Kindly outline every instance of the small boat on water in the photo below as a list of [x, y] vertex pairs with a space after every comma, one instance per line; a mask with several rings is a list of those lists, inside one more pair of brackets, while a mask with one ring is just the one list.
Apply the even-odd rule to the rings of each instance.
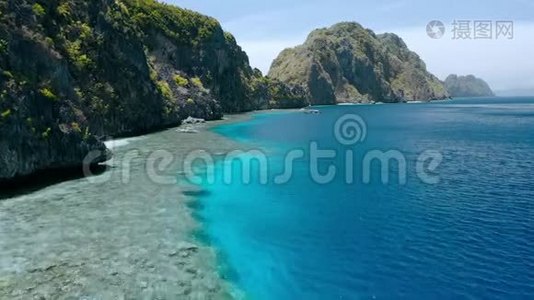
[[308, 108], [304, 108], [300, 110], [302, 111], [306, 114], [320, 114], [320, 111], [318, 110]]

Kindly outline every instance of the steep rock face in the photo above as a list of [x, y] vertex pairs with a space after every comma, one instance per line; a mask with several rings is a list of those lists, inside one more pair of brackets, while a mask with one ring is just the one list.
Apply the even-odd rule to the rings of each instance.
[[311, 102], [315, 104], [332, 104], [342, 102], [368, 102], [372, 101], [393, 102], [440, 99], [448, 97], [443, 85], [435, 76], [426, 71], [425, 63], [413, 52], [409, 50], [400, 37], [390, 33], [378, 35], [356, 23], [340, 23], [329, 28], [316, 30], [311, 33], [304, 44], [291, 49], [284, 50], [273, 63], [269, 72], [269, 77], [293, 84], [302, 85], [308, 90]]
[[224, 112], [239, 112], [254, 109], [247, 86], [248, 82], [253, 74], [247, 56], [237, 44], [233, 36], [223, 31], [219, 24], [215, 19], [190, 11], [152, 1], [123, 0], [128, 12], [126, 17], [132, 17], [148, 56], [150, 64], [156, 68], [156, 73], [159, 81], [163, 80], [172, 86], [174, 82], [172, 71], [165, 74], [158, 72], [162, 65], [178, 71], [186, 77], [199, 79], [211, 96], [219, 102]]
[[89, 163], [97, 163], [107, 160], [107, 151], [103, 143], [79, 127], [78, 123], [71, 121], [77, 119], [77, 110], [69, 103], [57, 103], [39, 94], [28, 92], [24, 87], [11, 82], [3, 82], [1, 86], [2, 90], [2, 102], [0, 106], [1, 115], [0, 120], [0, 183], [11, 178], [31, 175], [33, 173], [40, 170], [70, 168], [74, 166], [79, 166], [87, 156]]
[[280, 108], [284, 109], [305, 107], [310, 105], [308, 98], [308, 91], [301, 85], [288, 84], [262, 75], [260, 70], [256, 69], [254, 71], [254, 76], [250, 84], [250, 88], [254, 102], [253, 104], [256, 109], [267, 109]]
[[453, 97], [491, 97], [495, 95], [489, 85], [483, 80], [472, 75], [462, 76], [451, 74], [445, 79], [444, 84], [449, 94]]
[[254, 72], [249, 65], [248, 58], [238, 45], [232, 35], [223, 31], [215, 19], [187, 10], [149, 0], [0, 0], [0, 181], [48, 169], [79, 166], [86, 155], [93, 150], [102, 151], [95, 161], [105, 160], [106, 148], [100, 140], [102, 136], [118, 136], [138, 134], [177, 125], [188, 116], [211, 120], [221, 118], [224, 112], [240, 112], [278, 104], [277, 95], [270, 93], [261, 101], [252, 99], [257, 93], [255, 82], [263, 80], [263, 76]]
[[[47, 45], [43, 37], [22, 24], [33, 25], [36, 21], [32, 11], [16, 0], [8, 3], [2, 2], [2, 21], [0, 25], [0, 64], [2, 73], [0, 77], [0, 182], [11, 178], [29, 175], [37, 171], [53, 168], [66, 168], [81, 164], [85, 156], [93, 150], [98, 152], [93, 163], [105, 160], [105, 146], [86, 130], [85, 119], [77, 104], [70, 99], [74, 93], [72, 86], [73, 78], [69, 73], [69, 66], [59, 53]], [[42, 85], [36, 83], [42, 79]], [[10, 15], [4, 13], [17, 12]], [[66, 97], [63, 102], [60, 97]]]

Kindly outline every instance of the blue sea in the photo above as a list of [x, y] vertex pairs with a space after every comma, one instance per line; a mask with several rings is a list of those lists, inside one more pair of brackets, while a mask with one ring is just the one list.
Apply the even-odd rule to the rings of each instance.
[[[199, 196], [197, 214], [203, 225], [203, 234], [218, 251], [223, 275], [251, 299], [534, 299], [534, 98], [487, 98], [416, 104], [361, 105], [317, 107], [321, 114], [307, 114], [301, 111], [290, 111], [258, 113], [249, 121], [215, 127], [214, 131], [241, 144], [241, 150], [259, 150], [237, 155], [241, 160], [217, 160], [214, 182], [203, 183], [207, 192]], [[313, 175], [312, 143], [322, 150], [333, 150], [337, 156], [317, 160], [317, 171], [324, 175], [333, 165], [336, 174], [327, 182], [317, 182]], [[365, 157], [370, 151], [401, 154], [406, 163], [393, 159], [385, 172], [378, 160], [373, 160], [368, 169], [370, 177], [365, 180]], [[358, 136], [357, 142], [343, 143], [336, 134], [336, 123], [346, 115], [359, 117], [359, 128], [347, 129], [343, 134]], [[274, 179], [287, 169], [288, 164], [293, 168], [288, 180], [278, 182]], [[286, 164], [288, 153], [301, 149], [303, 157]], [[245, 160], [250, 158], [250, 183], [243, 180]], [[262, 159], [266, 159], [268, 172], [264, 172]], [[232, 180], [226, 180], [224, 175], [232, 174]], [[353, 153], [349, 161], [346, 153]], [[267, 180], [260, 175], [267, 173]]]

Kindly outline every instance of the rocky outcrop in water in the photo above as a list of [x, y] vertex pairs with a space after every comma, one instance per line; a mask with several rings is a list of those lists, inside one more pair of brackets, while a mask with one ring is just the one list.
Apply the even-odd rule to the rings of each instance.
[[341, 23], [328, 28], [315, 30], [308, 37], [304, 44], [293, 48], [284, 50], [273, 63], [269, 73], [269, 77], [285, 82], [302, 86], [308, 91], [311, 102], [315, 104], [333, 104], [343, 102], [368, 102], [372, 101], [391, 102], [399, 102], [415, 100], [425, 100], [442, 99], [448, 96], [442, 83], [434, 76], [427, 71], [424, 63], [417, 54], [409, 50], [400, 37], [390, 33], [378, 35], [356, 23]]
[[444, 82], [446, 88], [451, 97], [492, 97], [496, 95], [494, 93], [488, 84], [483, 80], [474, 76], [475, 75], [460, 76], [453, 74], [448, 76]]

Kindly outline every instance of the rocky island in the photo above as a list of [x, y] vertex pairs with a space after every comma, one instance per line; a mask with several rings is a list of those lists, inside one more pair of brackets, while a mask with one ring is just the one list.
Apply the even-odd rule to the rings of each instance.
[[494, 93], [488, 84], [483, 80], [474, 76], [475, 75], [459, 76], [454, 74], [450, 74], [444, 82], [446, 88], [451, 97], [492, 97], [496, 95]]
[[285, 82], [305, 86], [309, 92], [310, 101], [314, 104], [331, 104], [347, 102], [400, 102], [416, 100], [431, 100], [448, 98], [448, 95], [442, 83], [433, 75], [428, 72], [424, 63], [417, 54], [409, 50], [401, 38], [394, 34], [388, 33], [378, 35], [354, 22], [338, 23], [330, 28], [317, 29], [310, 34], [304, 44], [293, 48], [284, 50], [274, 61], [269, 72], [269, 77]]

